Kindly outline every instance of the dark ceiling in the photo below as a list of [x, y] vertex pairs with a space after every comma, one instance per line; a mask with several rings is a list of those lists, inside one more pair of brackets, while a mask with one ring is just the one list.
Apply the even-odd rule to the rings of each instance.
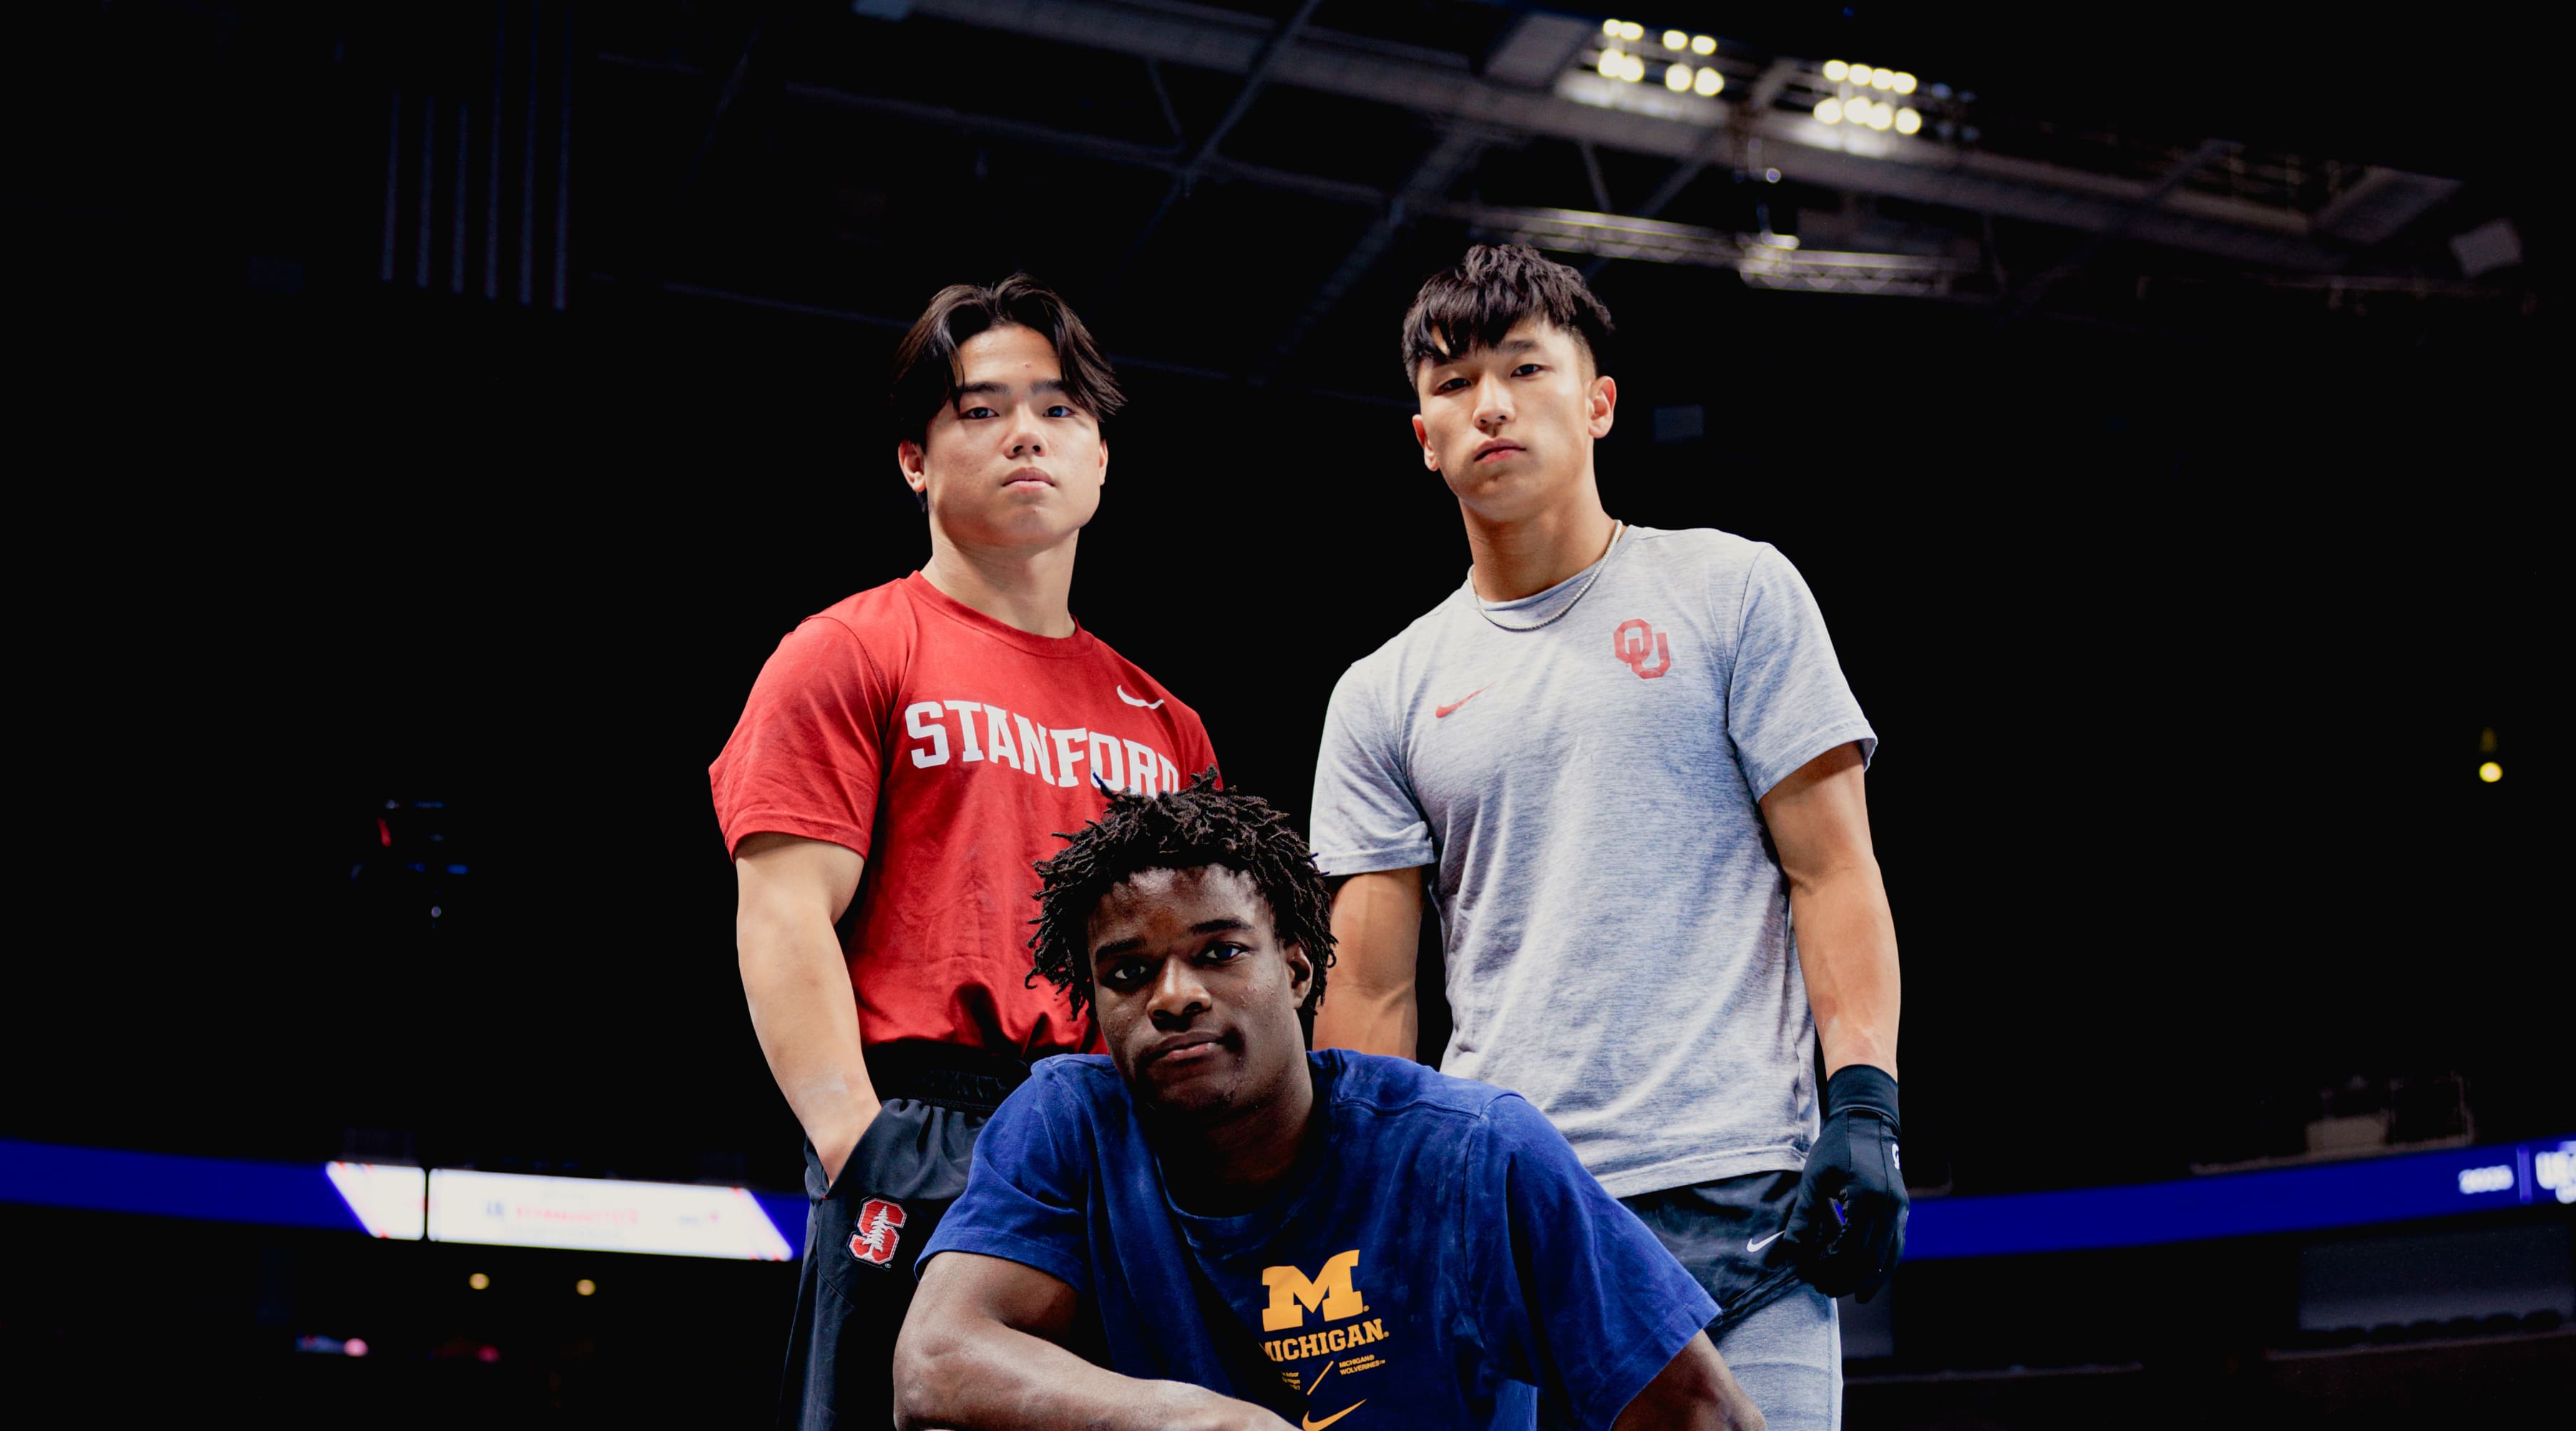
[[[11, 331], [22, 352], [17, 454], [28, 846], [19, 997], [5, 1002], [13, 1098], [1, 1134], [301, 1158], [387, 1134], [441, 1160], [792, 1180], [794, 1134], [752, 1044], [729, 957], [731, 894], [702, 779], [760, 659], [798, 617], [919, 561], [920, 520], [884, 469], [875, 416], [892, 335], [938, 285], [1028, 267], [1066, 289], [1117, 355], [1132, 391], [1104, 517], [1086, 536], [1076, 610], [1205, 713], [1231, 779], [1301, 810], [1333, 676], [1454, 585], [1465, 562], [1452, 508], [1412, 461], [1391, 334], [1413, 287], [1504, 210], [1595, 206], [1581, 149], [1555, 136], [1486, 136], [1422, 204], [1396, 204], [1456, 128], [1417, 109], [1280, 83], [1258, 94], [1182, 194], [1173, 180], [1244, 91], [1241, 73], [1160, 63], [1105, 49], [835, 7], [117, 4], [22, 17], [9, 90]], [[1779, 544], [1815, 585], [1884, 747], [1871, 798], [1906, 955], [1908, 1127], [1962, 1191], [2165, 1175], [2263, 1142], [2319, 1086], [2465, 1072], [2482, 1134], [2560, 1133], [2576, 1109], [2559, 1049], [2569, 986], [2540, 863], [2558, 778], [2537, 680], [2557, 646], [2547, 518], [2554, 229], [2521, 35], [2478, 13], [2394, 35], [2335, 12], [2038, 11], [1957, 29], [1906, 10], [1785, 3], [1707, 20], [1733, 54], [1880, 59], [1980, 93], [1998, 144], [2185, 154], [2205, 140], [2465, 181], [2394, 234], [2310, 272], [1706, 165], [1661, 215], [1710, 234], [1836, 232], [1969, 253], [1948, 298], [1761, 291], [1721, 266], [1610, 260], [1593, 281], [1620, 321], [1624, 421], [1600, 458], [1613, 512], [1658, 526], [1718, 525]], [[1525, 13], [1499, 4], [1330, 2], [1310, 24], [1472, 73]], [[361, 880], [384, 802], [434, 800], [471, 869], [427, 921], [411, 886]], [[1669, 188], [1670, 156], [1595, 145], [1612, 212]], [[2449, 239], [2505, 216], [2527, 261], [2468, 276]], [[2509, 779], [2472, 778], [2481, 730], [2500, 732]], [[1603, 988], [1646, 1039], [1654, 991]]]

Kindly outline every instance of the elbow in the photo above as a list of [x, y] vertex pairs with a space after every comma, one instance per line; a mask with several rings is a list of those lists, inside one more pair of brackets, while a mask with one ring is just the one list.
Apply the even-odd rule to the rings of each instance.
[[952, 1424], [957, 1418], [959, 1388], [965, 1383], [968, 1350], [960, 1338], [937, 1330], [917, 1328], [908, 1321], [897, 1341], [892, 1362], [893, 1420], [899, 1431], [915, 1431]]

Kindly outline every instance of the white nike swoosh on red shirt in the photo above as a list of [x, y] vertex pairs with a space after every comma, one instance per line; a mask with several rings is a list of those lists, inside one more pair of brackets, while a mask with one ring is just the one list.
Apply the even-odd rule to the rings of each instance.
[[1162, 699], [1157, 699], [1149, 702], [1128, 694], [1123, 690], [1123, 684], [1114, 688], [1119, 698], [1129, 705], [1147, 709], [1159, 709], [1166, 702]]

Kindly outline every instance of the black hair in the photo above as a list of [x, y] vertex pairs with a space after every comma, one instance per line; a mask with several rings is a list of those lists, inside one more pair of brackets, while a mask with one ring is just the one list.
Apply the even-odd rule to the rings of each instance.
[[1313, 967], [1312, 987], [1300, 1010], [1310, 1012], [1322, 1001], [1328, 966], [1333, 962], [1329, 888], [1287, 815], [1258, 797], [1220, 789], [1212, 767], [1182, 790], [1151, 796], [1112, 794], [1107, 811], [1077, 834], [1057, 834], [1070, 843], [1053, 858], [1034, 864], [1042, 881], [1036, 930], [1028, 941], [1034, 958], [1027, 985], [1042, 977], [1066, 992], [1077, 1015], [1093, 998], [1087, 924], [1098, 903], [1109, 890], [1144, 870], [1221, 866], [1246, 875], [1270, 908], [1274, 936], [1282, 947], [1299, 946]]
[[1614, 326], [1609, 312], [1574, 269], [1546, 258], [1529, 245], [1477, 245], [1471, 246], [1457, 264], [1426, 279], [1403, 321], [1403, 354], [1407, 385], [1411, 388], [1423, 362], [1447, 362], [1478, 346], [1497, 346], [1515, 323], [1535, 316], [1574, 336], [1590, 357], [1595, 373], [1601, 372]]
[[1018, 324], [1047, 337], [1056, 355], [1067, 402], [1104, 425], [1125, 402], [1109, 362], [1084, 324], [1060, 295], [1025, 273], [1014, 273], [998, 282], [981, 286], [956, 283], [938, 291], [898, 345], [889, 393], [888, 422], [894, 441], [924, 444], [933, 415], [953, 401], [960, 378], [959, 353], [966, 340], [993, 328]]

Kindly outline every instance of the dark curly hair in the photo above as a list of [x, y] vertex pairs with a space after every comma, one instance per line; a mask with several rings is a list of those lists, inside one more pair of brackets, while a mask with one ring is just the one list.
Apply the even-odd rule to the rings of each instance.
[[1314, 968], [1312, 987], [1301, 1011], [1310, 1013], [1322, 1000], [1334, 939], [1330, 929], [1331, 894], [1305, 843], [1282, 812], [1256, 796], [1220, 789], [1212, 767], [1182, 790], [1148, 797], [1114, 793], [1103, 816], [1076, 834], [1056, 833], [1070, 843], [1053, 858], [1034, 863], [1042, 882], [1035, 932], [1027, 942], [1034, 956], [1027, 986], [1042, 977], [1066, 992], [1077, 1015], [1093, 998], [1087, 924], [1099, 901], [1110, 889], [1143, 870], [1220, 866], [1246, 874], [1269, 907], [1278, 943], [1302, 947]]

